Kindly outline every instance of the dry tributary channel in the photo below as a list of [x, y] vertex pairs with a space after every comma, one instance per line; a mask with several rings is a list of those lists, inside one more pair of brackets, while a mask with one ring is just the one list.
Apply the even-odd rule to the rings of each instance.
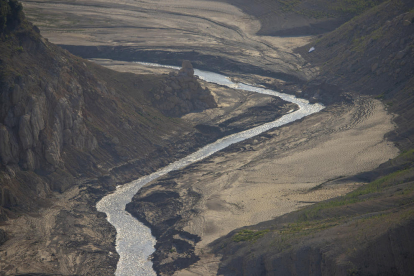
[[[142, 186], [172, 171], [181, 169], [191, 164], [201, 160], [233, 144], [255, 136], [272, 129], [300, 119], [304, 117], [320, 111], [325, 107], [320, 104], [310, 104], [307, 100], [296, 98], [295, 96], [277, 92], [275, 91], [241, 83], [234, 83], [225, 76], [219, 74], [195, 69], [195, 74], [201, 79], [213, 83], [245, 91], [255, 92], [278, 97], [284, 100], [298, 105], [298, 110], [287, 114], [276, 120], [247, 130], [224, 137], [206, 146], [184, 158], [173, 163], [161, 169], [156, 172], [138, 179], [122, 186], [118, 186], [115, 192], [104, 197], [97, 205], [98, 210], [107, 214], [108, 221], [115, 227], [117, 232], [116, 249], [120, 256], [120, 259], [117, 266], [116, 275], [156, 275], [152, 268], [152, 264], [149, 257], [154, 251], [155, 239], [151, 234], [151, 230], [133, 217], [125, 209], [126, 204], [130, 202], [132, 198]], [[145, 65], [165, 67], [179, 70], [179, 67], [166, 66], [154, 64], [147, 64]]]

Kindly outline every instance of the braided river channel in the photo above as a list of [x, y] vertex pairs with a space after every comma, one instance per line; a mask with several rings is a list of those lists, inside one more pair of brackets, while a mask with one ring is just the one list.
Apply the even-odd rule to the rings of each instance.
[[[107, 219], [117, 230], [116, 249], [120, 256], [116, 272], [117, 276], [125, 275], [129, 276], [136, 275], [156, 275], [152, 267], [152, 263], [149, 258], [154, 251], [155, 239], [151, 234], [151, 230], [133, 217], [129, 213], [124, 210], [127, 203], [131, 202], [133, 196], [146, 184], [172, 171], [181, 169], [191, 164], [201, 160], [233, 144], [255, 136], [274, 128], [290, 123], [322, 110], [324, 106], [320, 104], [311, 104], [306, 100], [297, 98], [294, 96], [255, 86], [241, 83], [234, 83], [224, 75], [195, 69], [195, 74], [201, 79], [205, 81], [245, 91], [255, 92], [278, 97], [286, 101], [294, 103], [300, 108], [298, 110], [287, 114], [276, 120], [250, 129], [224, 137], [204, 147], [182, 159], [175, 162], [149, 175], [140, 178], [127, 184], [118, 186], [115, 192], [109, 194], [100, 200], [97, 204], [98, 211], [107, 213]], [[170, 68], [179, 70], [179, 67], [158, 65], [159, 64], [141, 63], [145, 65]]]

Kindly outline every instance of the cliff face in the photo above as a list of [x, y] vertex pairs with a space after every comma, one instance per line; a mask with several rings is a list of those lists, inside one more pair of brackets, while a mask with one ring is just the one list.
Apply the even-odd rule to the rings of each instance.
[[[191, 111], [215, 106], [215, 102], [209, 91], [202, 89], [191, 72], [192, 68], [191, 63], [187, 62], [184, 68], [178, 75], [166, 76], [141, 76], [113, 72], [74, 56], [49, 42], [41, 37], [38, 30], [25, 20], [20, 5], [16, 1], [2, 2], [2, 7], [9, 7], [2, 19], [6, 18], [1, 34], [0, 49], [1, 53], [0, 70], [0, 219], [4, 220], [13, 215], [12, 211], [26, 211], [38, 207], [51, 191], [62, 192], [86, 179], [112, 174], [111, 186], [144, 173], [163, 164], [163, 160], [154, 160], [158, 157], [171, 157], [168, 148], [174, 147], [174, 139], [168, 142], [165, 138], [175, 131], [186, 132], [193, 131], [179, 121], [162, 115], [178, 116]], [[122, 168], [131, 166], [131, 162], [149, 164], [146, 168], [139, 167], [131, 171]], [[149, 153], [154, 159], [149, 160]]]
[[193, 74], [191, 62], [184, 62], [184, 67], [178, 74], [166, 75], [141, 75], [115, 72], [77, 57], [49, 42], [40, 36], [38, 29], [25, 20], [21, 5], [15, 0], [8, 1], [0, 0], [0, 208], [0, 265], [1, 275], [30, 275], [38, 273], [44, 275], [113, 275], [119, 257], [115, 250], [115, 229], [107, 222], [104, 214], [98, 213], [95, 207], [96, 202], [116, 186], [149, 173], [185, 155], [215, 137], [204, 135], [187, 125], [180, 119], [166, 116], [179, 116], [188, 112], [215, 106], [214, 99], [208, 90], [201, 88]]

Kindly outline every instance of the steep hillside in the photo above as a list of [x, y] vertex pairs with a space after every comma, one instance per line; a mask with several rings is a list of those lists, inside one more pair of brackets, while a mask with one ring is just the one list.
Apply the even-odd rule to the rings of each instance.
[[[297, 51], [311, 63], [307, 65], [318, 66], [321, 74], [304, 88], [304, 93], [315, 94], [321, 98], [330, 97], [332, 93], [322, 86], [336, 86], [344, 91], [374, 96], [384, 101], [388, 106], [389, 111], [400, 115], [394, 120], [400, 127], [397, 133], [391, 134], [391, 138], [403, 149], [408, 149], [412, 146], [414, 135], [412, 120], [414, 113], [414, 69], [413, 65], [414, 57], [414, 2], [405, 0], [399, 1], [387, 1], [350, 21], [334, 31], [315, 40], [307, 46], [301, 48]], [[312, 45], [316, 50], [311, 53], [307, 52]]]
[[[30, 209], [34, 199], [39, 195], [46, 196], [49, 189], [62, 192], [76, 183], [73, 177], [94, 177], [104, 174], [124, 163], [154, 151], [157, 147], [168, 145], [165, 136], [177, 129], [187, 130], [178, 120], [163, 116], [162, 113], [178, 116], [190, 111], [216, 106], [208, 91], [203, 91], [193, 76], [139, 76], [114, 72], [90, 63], [67, 52], [49, 43], [39, 35], [38, 29], [25, 21], [20, 4], [15, 7], [11, 9], [1, 35], [1, 114], [0, 118], [1, 142], [0, 150], [2, 179], [1, 206], [8, 208], [15, 206], [25, 209]], [[176, 86], [180, 83], [186, 87], [190, 81], [192, 88], [188, 88], [186, 94], [172, 99], [166, 95], [162, 97], [163, 90], [174, 92], [168, 85], [168, 81]], [[5, 218], [7, 210], [2, 208], [2, 217]], [[161, 106], [164, 101], [169, 101], [169, 106]], [[159, 110], [151, 106], [158, 102]], [[29, 184], [26, 178], [31, 179]]]
[[380, 175], [387, 171], [393, 171], [343, 197], [320, 203], [293, 213], [288, 214], [271, 221], [232, 232], [228, 236], [216, 241], [212, 245], [216, 253], [224, 255], [219, 272], [225, 275], [387, 275], [412, 275], [414, 271], [414, 241], [411, 234], [414, 229], [414, 170], [413, 165], [414, 157], [413, 150], [402, 154], [393, 161], [381, 167], [375, 174]]
[[260, 20], [261, 26], [258, 35], [285, 36], [295, 36], [312, 35], [324, 33], [331, 31], [353, 17], [384, 1], [382, 0], [335, 0], [331, 1], [327, 0], [278, 0], [272, 1], [268, 0], [256, 1], [234, 0], [222, 0], [240, 8], [245, 12]]
[[49, 42], [39, 35], [39, 30], [25, 19], [21, 4], [14, 0], [9, 1], [1, 0], [0, 5], [0, 208], [0, 243], [2, 247], [0, 257], [0, 270], [8, 275], [31, 272], [61, 274], [112, 275], [118, 259], [115, 249], [115, 231], [102, 214], [96, 213], [95, 203], [117, 185], [146, 174], [188, 153], [201, 144], [218, 137], [212, 135], [203, 135], [177, 117], [189, 112], [217, 106], [209, 90], [201, 87], [193, 73], [191, 63], [185, 61], [184, 68], [178, 74], [164, 75], [137, 75], [112, 71], [77, 57]]
[[[397, 114], [395, 121], [397, 127], [395, 131], [388, 134], [388, 139], [395, 142], [402, 152], [398, 157], [389, 161], [373, 171], [354, 176], [355, 181], [364, 180], [370, 183], [342, 197], [320, 203], [255, 226], [237, 230], [211, 244], [217, 254], [223, 256], [219, 272], [228, 275], [412, 275], [414, 271], [414, 246], [411, 234], [414, 228], [414, 185], [413, 124], [414, 96], [413, 61], [414, 17], [412, 1], [404, 1], [387, 1], [354, 18], [334, 31], [314, 39], [312, 43], [297, 50], [310, 62], [304, 66], [318, 66], [320, 71], [319, 76], [302, 87], [304, 96], [327, 102], [334, 96], [347, 93], [363, 95], [380, 99], [386, 104], [389, 111]], [[329, 188], [326, 183], [322, 183], [317, 189]], [[315, 51], [309, 52], [310, 47], [315, 47]]]

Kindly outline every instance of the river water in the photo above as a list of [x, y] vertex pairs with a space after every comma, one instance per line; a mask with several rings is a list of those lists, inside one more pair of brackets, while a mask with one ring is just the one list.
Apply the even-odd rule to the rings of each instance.
[[[295, 103], [299, 106], [298, 110], [287, 114], [276, 120], [220, 139], [202, 148], [196, 152], [161, 169], [156, 172], [138, 179], [127, 184], [118, 186], [116, 191], [102, 198], [97, 204], [98, 211], [107, 213], [107, 219], [117, 230], [116, 249], [120, 256], [116, 272], [116, 276], [151, 275], [157, 275], [152, 268], [152, 263], [148, 258], [154, 251], [155, 239], [151, 234], [150, 229], [141, 223], [125, 211], [125, 205], [130, 202], [139, 189], [146, 184], [172, 171], [182, 169], [188, 165], [203, 159], [233, 144], [255, 136], [269, 130], [297, 120], [314, 113], [318, 112], [325, 107], [320, 104], [311, 104], [306, 100], [297, 98], [291, 95], [280, 93], [275, 91], [241, 83], [234, 83], [226, 76], [210, 72], [195, 69], [195, 73], [199, 78], [209, 82], [230, 87], [236, 89], [254, 92], [275, 96], [289, 102]], [[145, 65], [170, 68], [179, 70], [180, 67], [169, 66], [147, 63], [139, 63]]]

